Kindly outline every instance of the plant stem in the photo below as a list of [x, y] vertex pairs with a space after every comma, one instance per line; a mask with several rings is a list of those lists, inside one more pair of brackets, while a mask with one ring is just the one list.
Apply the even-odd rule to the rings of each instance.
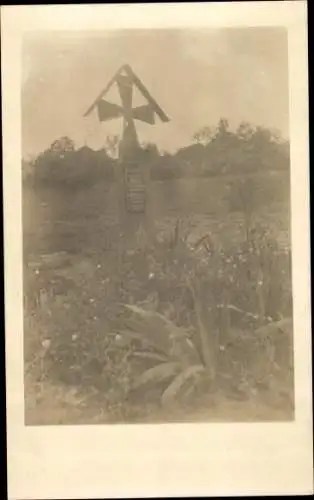
[[211, 380], [215, 380], [216, 374], [216, 354], [217, 350], [216, 339], [211, 335], [209, 333], [204, 323], [203, 318], [203, 312], [202, 308], [201, 301], [196, 290], [195, 285], [190, 282], [189, 285], [193, 298], [194, 302], [194, 307], [196, 315], [199, 335], [201, 340], [202, 350], [205, 365], [208, 372]]

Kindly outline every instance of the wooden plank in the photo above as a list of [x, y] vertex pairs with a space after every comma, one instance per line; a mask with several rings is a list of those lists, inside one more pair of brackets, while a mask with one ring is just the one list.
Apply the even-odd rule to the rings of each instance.
[[86, 117], [91, 113], [98, 103], [104, 96], [109, 90], [115, 81], [118, 75], [121, 71], [123, 68], [122, 66], [115, 74], [104, 89], [103, 89], [95, 100], [83, 116]]
[[126, 72], [133, 80], [134, 83], [142, 94], [147, 100], [161, 120], [164, 122], [168, 122], [170, 121], [169, 117], [168, 117], [150, 94], [148, 90], [138, 77], [135, 75], [133, 71], [129, 65], [127, 65], [123, 66], [123, 68]]

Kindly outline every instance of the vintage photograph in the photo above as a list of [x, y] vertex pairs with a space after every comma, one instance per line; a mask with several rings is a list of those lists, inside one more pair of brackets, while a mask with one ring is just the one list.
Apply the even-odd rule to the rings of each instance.
[[287, 30], [283, 27], [257, 27], [201, 28], [94, 31], [30, 31], [23, 36], [21, 93], [24, 350], [25, 425], [29, 426], [52, 425], [139, 424], [197, 422], [283, 422], [295, 419], [292, 276], [291, 259], [289, 89]]

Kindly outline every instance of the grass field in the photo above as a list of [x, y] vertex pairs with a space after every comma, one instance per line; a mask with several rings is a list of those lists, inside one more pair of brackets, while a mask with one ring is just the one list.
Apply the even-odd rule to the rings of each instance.
[[[85, 189], [64, 191], [55, 189], [32, 190], [26, 187], [23, 192], [23, 211], [24, 245], [26, 257], [40, 251], [47, 252], [77, 249], [81, 250], [94, 248], [100, 251], [106, 247], [108, 228], [119, 225], [119, 216], [117, 200], [117, 187], [115, 183], [99, 183], [95, 186]], [[238, 213], [231, 213], [226, 206], [226, 197], [228, 193], [228, 185], [236, 176], [225, 176], [210, 178], [195, 178], [152, 182], [149, 190], [150, 216], [160, 228], [172, 226], [176, 218], [181, 218], [186, 225], [198, 233], [210, 229], [221, 239], [227, 233], [219, 224], [230, 223], [230, 229], [237, 231], [243, 216]], [[282, 186], [280, 200], [264, 207], [260, 213], [261, 218], [277, 231], [277, 236], [284, 245], [289, 246], [290, 236], [289, 181], [287, 172], [275, 172], [269, 181]], [[61, 242], [59, 248], [58, 243], [59, 237]]]

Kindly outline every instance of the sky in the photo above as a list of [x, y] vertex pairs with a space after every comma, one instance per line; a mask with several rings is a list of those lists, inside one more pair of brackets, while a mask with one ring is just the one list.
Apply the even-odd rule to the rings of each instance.
[[[146, 86], [152, 95], [170, 118], [170, 122], [165, 124], [156, 119], [156, 125], [152, 126], [137, 121], [137, 128], [141, 142], [155, 142], [161, 150], [172, 152], [191, 143], [193, 134], [203, 126], [214, 126], [221, 117], [228, 119], [232, 128], [244, 121], [278, 130], [287, 139], [289, 135], [288, 54], [286, 31], [282, 28], [255, 28], [230, 28], [215, 30], [130, 30], [95, 33], [81, 32], [46, 32], [33, 34], [24, 39], [22, 57], [22, 142], [23, 156], [34, 156], [48, 147], [56, 139], [65, 135], [73, 139], [77, 147], [85, 145], [95, 149], [104, 148], [107, 135], [120, 134], [122, 126], [121, 119], [100, 123], [95, 110], [89, 117], [84, 118], [84, 113], [122, 64], [129, 64]], [[112, 90], [105, 99], [118, 104], [118, 95]], [[134, 95], [134, 105], [142, 105], [141, 97]]]

